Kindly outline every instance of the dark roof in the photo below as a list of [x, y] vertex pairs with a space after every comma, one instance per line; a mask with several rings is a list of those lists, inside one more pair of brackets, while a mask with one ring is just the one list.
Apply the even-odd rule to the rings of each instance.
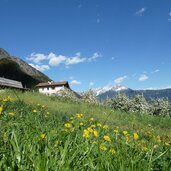
[[69, 81], [64, 81], [60, 82], [54, 82], [40, 83], [35, 86], [38, 87], [49, 87], [60, 86], [64, 86], [68, 88], [70, 88], [68, 82]]
[[1, 77], [0, 78], [0, 86], [3, 87], [10, 87], [14, 88], [23, 89], [22, 83], [18, 81], [13, 80]]

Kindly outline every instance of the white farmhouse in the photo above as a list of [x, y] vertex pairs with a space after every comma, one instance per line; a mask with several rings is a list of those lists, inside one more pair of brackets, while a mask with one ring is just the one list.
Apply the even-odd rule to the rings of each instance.
[[48, 95], [53, 95], [54, 93], [54, 95], [58, 93], [58, 92], [63, 90], [66, 89], [70, 89], [70, 87], [67, 81], [62, 81], [64, 82], [54, 82], [40, 83], [37, 85], [36, 86], [38, 89], [40, 93]]

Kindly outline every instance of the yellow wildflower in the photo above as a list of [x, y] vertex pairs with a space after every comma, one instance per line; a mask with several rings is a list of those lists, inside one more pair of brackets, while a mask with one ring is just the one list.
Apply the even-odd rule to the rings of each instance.
[[102, 124], [98, 123], [97, 125], [98, 127], [102, 127]]
[[94, 118], [90, 118], [90, 121], [94, 121]]
[[126, 136], [126, 144], [128, 144], [129, 138], [130, 137]]
[[169, 146], [170, 145], [171, 147], [171, 141], [167, 141], [169, 142], [165, 142], [165, 145]]
[[92, 128], [95, 128], [97, 126], [95, 125], [91, 125]]
[[36, 113], [38, 111], [35, 109], [33, 109], [33, 113]]
[[117, 133], [118, 133], [118, 130], [115, 129], [114, 132]]
[[83, 137], [87, 137], [86, 138], [90, 137], [90, 132], [88, 130], [84, 130], [83, 133]]
[[127, 131], [123, 131], [123, 134], [126, 135], [129, 133]]
[[139, 137], [137, 133], [134, 133], [133, 136], [134, 140], [137, 140]]
[[90, 143], [92, 144], [98, 144], [98, 142], [97, 141], [93, 141], [93, 142]]
[[8, 101], [12, 101], [13, 99], [9, 96], [7, 97]]
[[2, 114], [3, 108], [4, 107], [0, 106], [0, 116]]
[[102, 151], [106, 151], [107, 149], [107, 148], [104, 144], [100, 144], [100, 148]]
[[71, 128], [73, 126], [69, 123], [65, 123], [64, 126], [67, 128]]
[[99, 135], [99, 134], [95, 129], [93, 132], [95, 137], [98, 137]]
[[83, 126], [85, 124], [82, 122], [81, 121], [80, 126]]
[[116, 149], [112, 148], [109, 150], [109, 154], [110, 152], [113, 156], [116, 152], [115, 150]]
[[41, 134], [40, 137], [42, 140], [46, 139], [46, 134], [44, 133], [45, 134]]
[[154, 149], [158, 148], [158, 145], [154, 145], [153, 147]]
[[9, 99], [5, 98], [4, 97], [3, 102], [7, 102], [8, 100]]
[[77, 119], [78, 118], [82, 118], [83, 116], [83, 114], [76, 114]]
[[105, 139], [103, 140], [110, 142], [111, 140], [109, 136], [105, 135], [103, 138]]
[[104, 129], [108, 129], [110, 127], [108, 125], [104, 125], [103, 127]]
[[45, 113], [48, 115], [51, 113], [47, 112]]
[[10, 112], [8, 113], [10, 116], [14, 116], [16, 114], [14, 112]]
[[159, 135], [156, 137], [157, 141], [158, 142], [159, 142], [160, 144], [161, 140]]
[[86, 129], [90, 132], [94, 132], [93, 131], [92, 127], [90, 127]]
[[5, 98], [4, 97], [2, 101], [5, 102], [12, 101], [12, 98], [9, 96]]

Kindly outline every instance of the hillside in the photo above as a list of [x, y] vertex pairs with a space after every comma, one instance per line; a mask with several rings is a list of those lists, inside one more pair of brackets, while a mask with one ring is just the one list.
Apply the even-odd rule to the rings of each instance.
[[8, 78], [11, 79], [19, 81], [21, 81], [24, 87], [30, 88], [41, 82], [46, 82], [51, 80], [51, 79], [47, 77], [47, 76], [34, 68], [26, 63], [26, 62], [17, 57], [12, 56], [7, 52], [4, 49], [0, 48], [0, 77]]

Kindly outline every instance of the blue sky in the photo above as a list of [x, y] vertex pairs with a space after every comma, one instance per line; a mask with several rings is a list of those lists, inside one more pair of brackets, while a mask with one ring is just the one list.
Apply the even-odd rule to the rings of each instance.
[[21, 58], [44, 73], [55, 81], [67, 80], [75, 91], [82, 91], [91, 88], [95, 88], [120, 84], [133, 89], [160, 88], [171, 87], [171, 80], [170, 76], [171, 72], [171, 0], [79, 0], [0, 0], [0, 47], [3, 48], [13, 55]]

